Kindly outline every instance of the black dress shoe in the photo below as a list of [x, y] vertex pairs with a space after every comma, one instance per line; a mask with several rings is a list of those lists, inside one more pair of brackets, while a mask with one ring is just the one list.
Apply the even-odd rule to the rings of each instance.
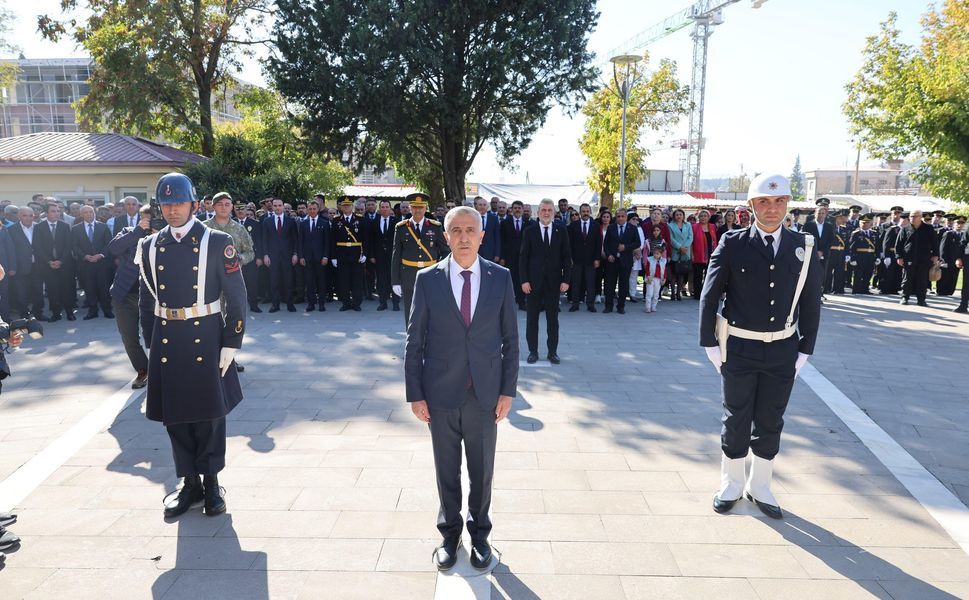
[[729, 512], [734, 506], [738, 500], [722, 500], [715, 494], [713, 501], [713, 508], [716, 513], [721, 514]]
[[927, 301], [921, 300], [923, 301], [917, 301], [917, 306], [926, 307], [928, 306], [926, 302]]
[[754, 499], [749, 492], [746, 495], [747, 499], [755, 503], [755, 504], [761, 511], [765, 515], [773, 519], [783, 519], [783, 514], [781, 510], [778, 506], [771, 505]]
[[145, 387], [147, 383], [148, 374], [146, 370], [139, 370], [135, 379], [132, 383], [131, 386], [132, 389], [140, 389]]
[[900, 301], [900, 304], [903, 305], [907, 305], [909, 304], [909, 300], [907, 297], [903, 297]]
[[326, 308], [325, 309], [325, 304], [321, 303], [318, 308], [318, 311], [321, 312], [325, 312]]
[[339, 310], [341, 312], [351, 310], [351, 307], [348, 305], [342, 305]]
[[181, 515], [204, 500], [204, 494], [202, 484], [198, 475], [192, 475], [184, 478], [183, 486], [175, 497], [165, 504], [164, 515], [167, 518], [171, 518]]
[[438, 570], [449, 570], [455, 565], [457, 558], [457, 549], [460, 543], [460, 537], [458, 538], [443, 540], [441, 545], [434, 550], [433, 557], [433, 561]]
[[382, 311], [387, 310], [388, 307], [386, 303], [384, 302], [383, 302], [379, 304], [376, 310], [378, 311]]
[[588, 305], [587, 310], [589, 312], [595, 313], [597, 311], [594, 305]]
[[617, 308], [616, 311], [619, 314], [625, 314], [625, 312], [624, 307], [621, 306]]
[[258, 305], [254, 305], [250, 306], [250, 312], [255, 313], [260, 313], [264, 312], [261, 309]]
[[280, 311], [280, 310], [279, 306], [274, 305], [267, 311], [270, 313], [275, 313]]
[[313, 304], [308, 304], [306, 308], [305, 307], [305, 312], [313, 312], [315, 309], [315, 305]]
[[226, 504], [223, 498], [217, 475], [206, 475], [203, 482], [204, 494], [204, 514], [207, 516], [214, 516], [226, 512]]
[[236, 371], [241, 373], [245, 371], [245, 367], [236, 361]]
[[958, 306], [957, 308], [953, 309], [953, 312], [960, 313], [969, 313], [969, 307], [963, 306]]
[[400, 310], [400, 305], [395, 303], [393, 306], [392, 311], [399, 312]]
[[478, 570], [485, 570], [490, 566], [493, 554], [490, 545], [487, 541], [473, 541], [470, 559], [471, 566]]
[[526, 362], [529, 364], [533, 364], [537, 362], [538, 358], [538, 354], [534, 352], [530, 352], [527, 357]]
[[579, 310], [579, 306], [577, 304], [573, 304], [569, 309], [568, 313], [569, 312], [576, 312]]
[[287, 304], [287, 311], [290, 312], [297, 312], [297, 310], [294, 304], [290, 303], [291, 304]]
[[76, 321], [76, 317], [74, 313], [71, 311], [72, 312], [67, 312], [66, 316], [66, 320], [71, 321]]
[[83, 320], [90, 320], [95, 319], [99, 316], [98, 315], [97, 313], [87, 313], [83, 318]]
[[112, 312], [107, 312], [104, 314], [104, 318], [109, 319], [114, 319], [115, 317], [114, 313]]
[[39, 321], [46, 322], [50, 321], [52, 317], [42, 314], [44, 313], [40, 313], [34, 318]]
[[358, 312], [362, 311], [362, 308], [359, 306], [354, 306], [353, 309], [354, 311]]
[[548, 355], [548, 359], [550, 363], [558, 365], [561, 361], [560, 357], [556, 354], [553, 353]]
[[603, 313], [607, 314], [613, 312], [613, 308], [610, 306], [608, 306], [603, 309]]
[[50, 322], [56, 322], [61, 320], [62, 316], [58, 313], [59, 314], [52, 314], [49, 319]]

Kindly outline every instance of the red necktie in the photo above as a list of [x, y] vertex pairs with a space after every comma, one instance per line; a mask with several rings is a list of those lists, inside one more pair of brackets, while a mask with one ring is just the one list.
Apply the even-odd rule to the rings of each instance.
[[471, 279], [472, 271], [468, 270], [464, 270], [461, 274], [464, 279], [461, 296], [461, 304], [460, 308], [463, 319], [466, 326], [470, 328], [471, 320]]
[[659, 278], [660, 278], [661, 274], [661, 267], [659, 262], [657, 261], [655, 269], [654, 277]]
[[281, 235], [282, 229], [282, 221], [281, 217], [277, 217], [277, 232], [280, 236]]

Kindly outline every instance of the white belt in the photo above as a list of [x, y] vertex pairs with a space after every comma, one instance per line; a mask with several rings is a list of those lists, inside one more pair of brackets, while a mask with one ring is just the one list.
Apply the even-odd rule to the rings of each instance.
[[783, 340], [792, 336], [796, 331], [797, 324], [795, 323], [779, 331], [771, 332], [758, 332], [744, 329], [732, 326], [727, 326], [728, 335], [744, 339], [760, 341], [767, 343]]
[[218, 300], [202, 306], [197, 306], [182, 308], [167, 308], [156, 305], [154, 313], [158, 317], [169, 320], [185, 320], [213, 315], [216, 314], [221, 314], [221, 302]]

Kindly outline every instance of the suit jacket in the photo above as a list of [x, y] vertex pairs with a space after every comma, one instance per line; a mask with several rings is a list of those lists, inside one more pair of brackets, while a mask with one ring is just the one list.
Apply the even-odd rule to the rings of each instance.
[[[634, 261], [633, 251], [641, 246], [641, 242], [637, 227], [626, 222], [624, 232], [620, 239], [618, 223], [611, 223], [607, 229], [604, 241], [604, 252], [606, 256], [616, 256], [618, 264], [624, 268], [631, 269]], [[618, 247], [620, 244], [624, 245], [624, 250], [620, 251]]]
[[[17, 251], [12, 237], [9, 230], [5, 227], [0, 227], [0, 265], [7, 271], [17, 271], [18, 263]], [[19, 222], [14, 225], [19, 229]]]
[[[32, 245], [25, 235], [19, 222], [6, 229], [13, 243], [14, 250], [16, 257], [16, 265], [14, 269], [18, 275], [27, 275], [32, 272], [35, 254]], [[34, 228], [35, 236], [37, 230], [35, 224]], [[8, 269], [7, 265], [3, 265]]]
[[501, 241], [501, 258], [510, 269], [513, 265], [517, 270], [522, 241], [525, 230], [532, 221], [521, 218], [520, 231], [516, 231], [515, 222], [515, 218], [509, 215], [500, 223]]
[[549, 228], [550, 239], [548, 245], [543, 241], [544, 228], [541, 222], [525, 230], [519, 259], [520, 271], [519, 278], [522, 283], [528, 282], [534, 288], [558, 289], [559, 284], [571, 282], [572, 258], [568, 230], [561, 222], [553, 220]]
[[[93, 241], [87, 237], [87, 224], [82, 220], [71, 228], [74, 256], [80, 267], [97, 266], [102, 268], [109, 267], [112, 263], [108, 246], [113, 237], [107, 226], [103, 223], [94, 221]], [[88, 263], [82, 259], [86, 255], [95, 255], [102, 254], [106, 257], [97, 263]]]
[[588, 231], [585, 237], [582, 233], [582, 221], [574, 222], [568, 226], [572, 261], [574, 266], [592, 267], [594, 261], [600, 260], [600, 249], [602, 245], [601, 234], [601, 226], [590, 218], [588, 225]]
[[834, 222], [830, 220], [826, 220], [824, 224], [823, 230], [819, 235], [817, 221], [812, 221], [805, 224], [803, 228], [803, 233], [811, 234], [815, 239], [815, 250], [820, 252], [822, 261], [826, 261], [829, 252], [834, 240], [836, 227]]
[[310, 229], [311, 221], [307, 218], [298, 222], [299, 232], [299, 258], [306, 260], [307, 264], [319, 264], [321, 259], [330, 257], [330, 243], [331, 225], [328, 218], [318, 214], [316, 221], [316, 227], [312, 230]]
[[298, 234], [297, 221], [291, 217], [283, 215], [282, 232], [277, 232], [275, 213], [271, 213], [262, 220], [263, 255], [268, 255], [272, 261], [277, 262], [281, 260], [288, 262], [297, 251]]
[[139, 289], [138, 284], [140, 276], [139, 269], [134, 260], [139, 241], [151, 234], [150, 230], [145, 230], [139, 227], [130, 228], [126, 227], [108, 243], [107, 249], [117, 260], [117, 268], [109, 291], [112, 297], [121, 303], [129, 293], [137, 293]]
[[57, 221], [53, 240], [47, 219], [40, 222], [35, 224], [33, 236], [35, 257], [37, 262], [41, 264], [42, 269], [48, 268], [48, 261], [59, 260], [69, 266], [73, 264], [73, 244], [70, 227], [62, 221]]
[[399, 220], [395, 215], [391, 214], [387, 219], [387, 226], [385, 231], [381, 233], [380, 229], [383, 216], [378, 214], [376, 219], [372, 220], [370, 235], [369, 233], [371, 255], [367, 258], [376, 258], [379, 264], [390, 263], [394, 248], [394, 242], [396, 227]]
[[499, 222], [496, 214], [488, 212], [485, 214], [486, 220], [486, 224], [484, 228], [485, 235], [478, 252], [480, 256], [488, 260], [493, 260], [497, 257], [501, 257], [501, 237], [499, 227]]
[[261, 222], [251, 217], [246, 217], [241, 223], [252, 239], [255, 258], [262, 259], [264, 255], [263, 228]]
[[[112, 238], [118, 235], [126, 227], [128, 227], [128, 217], [127, 213], [124, 213], [120, 216], [114, 218], [110, 228]], [[137, 225], [140, 220], [140, 214], [136, 214], [134, 218], [134, 227], [137, 227]]]
[[470, 326], [466, 326], [453, 294], [450, 279], [451, 259], [446, 259], [417, 273], [412, 308], [407, 333], [404, 365], [406, 397], [408, 402], [426, 400], [431, 409], [459, 408], [466, 398], [469, 380], [483, 409], [493, 411], [500, 395], [515, 397], [517, 393], [519, 361], [519, 344], [516, 306], [510, 270], [479, 257], [481, 277], [478, 299]]
[[[794, 316], [800, 338], [799, 351], [809, 355], [813, 353], [819, 327], [823, 273], [822, 265], [816, 253], [805, 255], [805, 235], [780, 227], [781, 238], [777, 256], [771, 261], [769, 251], [754, 228], [750, 227], [727, 233], [712, 254], [700, 300], [700, 345], [708, 348], [718, 344], [715, 334], [716, 316], [722, 294], [727, 293], [722, 313], [732, 325], [753, 331], [766, 332], [783, 330], [793, 299], [803, 260], [811, 260], [806, 280]], [[728, 356], [733, 352], [763, 359], [763, 342], [747, 340], [731, 336], [728, 341]]]

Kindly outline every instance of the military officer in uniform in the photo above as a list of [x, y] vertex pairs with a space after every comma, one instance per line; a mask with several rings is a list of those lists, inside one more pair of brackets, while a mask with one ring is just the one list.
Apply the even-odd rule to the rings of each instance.
[[[770, 489], [774, 458], [778, 453], [784, 413], [798, 372], [813, 352], [819, 326], [823, 272], [821, 258], [814, 248], [814, 237], [782, 227], [791, 193], [788, 179], [782, 175], [761, 174], [752, 180], [747, 200], [756, 218], [750, 227], [726, 233], [712, 255], [700, 301], [700, 343], [722, 378], [723, 396], [721, 486], [712, 503], [716, 513], [728, 512], [744, 493], [767, 517], [782, 518], [782, 512]], [[749, 476], [744, 472], [747, 452], [753, 453]], [[720, 299], [726, 297], [721, 310]]]
[[959, 305], [953, 311], [959, 313], [965, 313], [969, 312], [969, 228], [966, 224], [966, 216], [959, 216], [956, 221], [958, 229], [961, 229], [960, 242], [960, 253], [959, 258], [955, 260], [956, 267], [962, 270], [962, 285]]
[[450, 250], [443, 234], [443, 228], [440, 222], [425, 218], [428, 198], [425, 194], [415, 193], [407, 196], [405, 201], [410, 205], [411, 217], [401, 221], [396, 225], [391, 266], [391, 280], [394, 293], [404, 299], [405, 327], [409, 322], [412, 297], [417, 273], [420, 269], [434, 265], [449, 254]]
[[852, 294], [869, 294], [871, 281], [877, 255], [877, 245], [871, 227], [872, 215], [868, 212], [859, 218], [859, 228], [852, 232], [849, 241], [848, 252], [853, 273], [852, 280]]
[[842, 210], [835, 213], [835, 221], [834, 236], [826, 265], [826, 277], [823, 292], [838, 295], [843, 294], [845, 285], [845, 257], [848, 237], [848, 232], [845, 223], [847, 211]]
[[898, 238], [902, 228], [908, 225], [909, 213], [899, 212], [898, 220], [884, 229], [881, 237], [882, 261], [885, 266], [885, 274], [880, 283], [879, 289], [882, 294], [897, 294], [901, 289], [903, 268], [897, 264], [897, 258], [896, 247]]
[[184, 175], [173, 172], [160, 178], [155, 193], [168, 226], [140, 241], [135, 258], [140, 270], [140, 319], [149, 354], [146, 416], [165, 425], [172, 444], [176, 474], [185, 481], [181, 489], [165, 505], [165, 517], [176, 517], [203, 501], [205, 515], [217, 515], [226, 511], [217, 475], [225, 467], [226, 416], [243, 398], [233, 358], [242, 344], [246, 319], [246, 292], [238, 253], [230, 235], [205, 227], [194, 215], [199, 205], [191, 181]]
[[246, 284], [248, 302], [250, 311], [256, 313], [262, 312], [258, 305], [258, 267], [262, 266], [262, 230], [260, 222], [247, 214], [247, 207], [245, 203], [237, 202], [234, 207], [236, 221], [241, 224], [250, 237], [255, 255], [254, 260], [243, 265], [242, 270], [244, 280]]
[[347, 196], [341, 196], [339, 203], [341, 214], [333, 222], [332, 232], [333, 246], [330, 255], [337, 270], [338, 286], [338, 294], [342, 304], [340, 311], [361, 311], [361, 305], [364, 293], [364, 264], [367, 260], [369, 231], [364, 220], [353, 213], [355, 203]]

